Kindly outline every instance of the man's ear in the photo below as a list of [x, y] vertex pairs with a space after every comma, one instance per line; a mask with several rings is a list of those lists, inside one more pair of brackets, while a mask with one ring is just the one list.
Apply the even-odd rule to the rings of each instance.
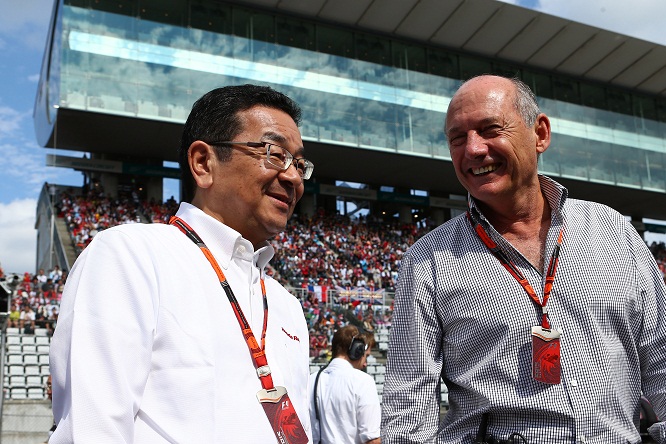
[[548, 118], [545, 114], [541, 113], [537, 117], [534, 127], [536, 139], [536, 146], [537, 154], [541, 154], [547, 150], [550, 144], [551, 138], [551, 133], [550, 122]]
[[200, 140], [197, 140], [191, 144], [188, 150], [188, 163], [197, 188], [209, 188], [212, 184], [212, 169], [217, 158], [213, 147]]

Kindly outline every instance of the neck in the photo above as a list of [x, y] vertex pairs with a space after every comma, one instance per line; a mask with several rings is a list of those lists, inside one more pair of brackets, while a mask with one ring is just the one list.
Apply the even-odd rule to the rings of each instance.
[[496, 230], [502, 234], [507, 233], [526, 234], [538, 232], [545, 218], [549, 222], [550, 214], [550, 207], [543, 194], [539, 185], [537, 185], [521, 191], [520, 196], [512, 196], [507, 199], [498, 199], [491, 202], [485, 202], [477, 201], [477, 204], [486, 218], [493, 226]]
[[543, 270], [545, 242], [550, 225], [551, 209], [540, 189], [535, 192], [527, 192], [507, 206], [489, 205], [481, 202], [479, 206], [484, 215], [497, 231], [535, 267], [539, 270]]

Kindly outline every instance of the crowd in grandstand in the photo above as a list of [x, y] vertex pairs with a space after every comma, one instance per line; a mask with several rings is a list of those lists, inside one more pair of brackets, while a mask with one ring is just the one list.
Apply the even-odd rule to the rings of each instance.
[[48, 334], [52, 334], [58, 319], [59, 305], [68, 271], [63, 271], [57, 265], [47, 273], [41, 268], [35, 275], [25, 271], [23, 277], [13, 278], [11, 283], [13, 296], [7, 303], [9, 307], [8, 327], [17, 328], [24, 333], [34, 333], [35, 328], [43, 328], [47, 330]]
[[[311, 357], [325, 359], [330, 358], [330, 343], [334, 332], [341, 326], [351, 323], [368, 332], [391, 322], [391, 307], [383, 304], [381, 295], [394, 289], [401, 258], [408, 247], [431, 228], [370, 217], [351, 218], [343, 215], [329, 215], [319, 210], [313, 218], [293, 217], [286, 230], [272, 242], [276, 252], [269, 271], [287, 287], [301, 289], [303, 309], [310, 331]], [[85, 248], [97, 232], [118, 224], [142, 222], [166, 223], [179, 204], [172, 198], [163, 204], [143, 201], [131, 195], [118, 199], [107, 198], [100, 186], [92, 186], [83, 197], [65, 192], [60, 194], [56, 203], [57, 213], [66, 223], [73, 242], [79, 249]], [[56, 266], [50, 271], [39, 270], [36, 274], [26, 272], [15, 286], [13, 298], [8, 302], [10, 306], [9, 326], [28, 333], [41, 326], [51, 334], [58, 318], [58, 308], [67, 273]], [[663, 274], [666, 275], [666, 244], [653, 242], [650, 248]]]

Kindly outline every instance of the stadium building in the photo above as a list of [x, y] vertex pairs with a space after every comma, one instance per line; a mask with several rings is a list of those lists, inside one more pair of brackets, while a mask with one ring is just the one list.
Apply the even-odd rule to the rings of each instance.
[[[251, 83], [267, 84], [293, 97], [304, 109], [302, 132], [307, 154], [317, 167], [296, 212], [312, 215], [319, 207], [331, 212], [352, 202], [354, 208], [407, 221], [426, 218], [439, 224], [464, 205], [465, 192], [456, 179], [443, 132], [444, 115], [451, 96], [463, 79], [486, 72], [520, 77], [535, 90], [543, 111], [551, 117], [553, 136], [551, 147], [540, 159], [540, 170], [569, 187], [570, 196], [602, 202], [631, 217], [639, 231], [644, 230], [643, 218], [666, 219], [666, 47], [494, 0], [267, 0], [228, 1], [204, 0], [55, 0], [34, 114], [38, 142], [46, 148], [47, 164], [83, 171], [86, 185], [101, 184], [110, 196], [133, 192], [141, 198], [162, 200], [164, 178], [178, 178], [174, 163], [181, 129], [193, 102], [208, 90], [225, 85]], [[37, 268], [72, 266], [53, 225], [51, 194], [54, 188], [45, 185], [38, 206]]]
[[[567, 186], [571, 196], [605, 203], [631, 218], [638, 230], [657, 231], [643, 222], [643, 218], [666, 219], [666, 47], [492, 0], [55, 0], [34, 110], [36, 137], [45, 150], [47, 164], [83, 172], [82, 190], [102, 186], [107, 196], [162, 200], [164, 180], [180, 177], [175, 163], [182, 126], [195, 99], [218, 86], [249, 83], [267, 84], [295, 99], [304, 108], [302, 130], [308, 158], [317, 165], [296, 212], [310, 216], [322, 208], [328, 213], [361, 211], [406, 222], [427, 220], [438, 225], [465, 207], [465, 193], [455, 176], [443, 130], [446, 108], [459, 83], [475, 74], [492, 73], [519, 77], [532, 87], [552, 122], [553, 140], [550, 149], [540, 157], [540, 170]], [[0, 369], [6, 395], [0, 398], [0, 421], [2, 442], [40, 442], [52, 423], [43, 385], [49, 374], [49, 340], [45, 328], [28, 335], [1, 329], [0, 364], [6, 343], [7, 359]], [[76, 255], [66, 226], [55, 214], [55, 198], [62, 187], [45, 183], [37, 206], [37, 269], [70, 269]], [[381, 395], [385, 371], [381, 361], [368, 367]], [[7, 302], [21, 279], [0, 285], [0, 302]], [[388, 328], [374, 331], [381, 351], [388, 347]], [[442, 385], [443, 406], [449, 404]], [[27, 419], [34, 422], [25, 433]]]

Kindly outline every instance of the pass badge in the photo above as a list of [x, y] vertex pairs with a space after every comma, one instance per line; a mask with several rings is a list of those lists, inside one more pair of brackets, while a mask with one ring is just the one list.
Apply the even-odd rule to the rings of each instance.
[[262, 389], [257, 394], [257, 399], [262, 405], [279, 443], [290, 444], [308, 444], [308, 438], [288, 395], [286, 388], [281, 386], [277, 386], [271, 389]]
[[532, 377], [537, 381], [548, 384], [558, 384], [561, 382], [560, 343], [560, 333], [554, 329], [547, 329], [540, 326], [534, 326], [532, 329]]

